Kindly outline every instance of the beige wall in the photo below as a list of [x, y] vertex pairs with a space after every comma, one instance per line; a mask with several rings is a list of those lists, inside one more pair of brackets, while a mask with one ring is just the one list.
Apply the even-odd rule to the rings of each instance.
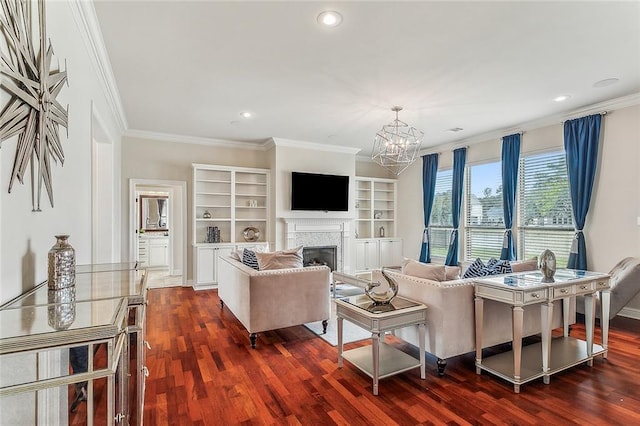
[[129, 253], [129, 237], [133, 231], [128, 222], [131, 207], [129, 200], [129, 179], [146, 179], [183, 181], [187, 183], [187, 234], [185, 240], [185, 249], [187, 253], [187, 279], [193, 279], [192, 263], [192, 197], [193, 193], [192, 180], [192, 164], [196, 163], [229, 166], [264, 168], [269, 168], [270, 162], [269, 155], [266, 151], [258, 149], [241, 149], [218, 146], [156, 140], [128, 137], [124, 136], [122, 143], [122, 210], [121, 214], [123, 219], [122, 234], [122, 247], [123, 259], [133, 260], [134, 256]]
[[[603, 119], [598, 171], [585, 228], [589, 269], [608, 272], [620, 259], [629, 256], [640, 256], [640, 226], [637, 221], [640, 216], [640, 130], [640, 105], [610, 111]], [[421, 170], [422, 162], [418, 161], [400, 176], [398, 187], [398, 231], [404, 242], [404, 254], [408, 257], [417, 257], [420, 249], [421, 232], [423, 227]], [[553, 149], [563, 149], [563, 125], [559, 124], [526, 131], [522, 136], [521, 155]], [[467, 154], [467, 165], [499, 160], [501, 155], [501, 139], [496, 139], [470, 145]], [[455, 146], [445, 145], [433, 148], [430, 152], [440, 152], [439, 169], [452, 168], [452, 148], [464, 145], [464, 140]], [[640, 296], [626, 307], [640, 311]]]

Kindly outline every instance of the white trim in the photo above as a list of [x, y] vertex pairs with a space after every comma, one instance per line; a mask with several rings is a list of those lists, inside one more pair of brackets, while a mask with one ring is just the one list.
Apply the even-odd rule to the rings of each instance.
[[102, 86], [105, 96], [113, 114], [121, 131], [124, 131], [128, 126], [119, 92], [97, 18], [93, 2], [78, 0], [69, 0], [69, 4], [81, 34], [84, 35], [83, 40]]
[[302, 141], [287, 139], [273, 137], [269, 142], [278, 147], [290, 147], [295, 148], [310, 149], [319, 151], [343, 153], [351, 154], [355, 155], [362, 150], [359, 148], [348, 147], [333, 145], [322, 144], [311, 142]]
[[164, 133], [130, 129], [125, 131], [124, 132], [124, 136], [135, 138], [169, 142], [194, 144], [239, 149], [243, 149], [265, 151], [269, 149], [267, 141], [255, 143], [240, 141], [190, 136]]
[[636, 308], [624, 307], [618, 314], [619, 316], [640, 320], [640, 309]]

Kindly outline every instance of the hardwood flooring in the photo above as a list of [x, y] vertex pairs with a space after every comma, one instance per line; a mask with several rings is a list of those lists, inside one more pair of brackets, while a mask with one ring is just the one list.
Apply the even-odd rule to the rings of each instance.
[[[640, 320], [613, 321], [611, 329], [608, 360], [597, 357], [592, 368], [583, 364], [551, 377], [551, 385], [544, 385], [541, 379], [523, 385], [520, 394], [514, 394], [509, 383], [489, 374], [475, 375], [474, 354], [449, 359], [445, 376], [437, 377], [435, 358], [427, 358], [427, 378], [421, 381], [418, 369], [380, 380], [380, 396], [372, 396], [372, 380], [347, 362], [341, 370], [337, 366], [337, 350], [302, 326], [273, 331], [259, 335], [257, 349], [251, 349], [247, 332], [228, 309], [221, 310], [216, 290], [194, 292], [191, 288], [150, 289], [147, 310], [147, 339], [151, 346], [146, 363], [149, 369], [146, 388], [144, 419], [145, 425], [260, 425], [265, 424], [336, 425], [466, 425], [470, 424], [549, 425], [640, 425]], [[584, 337], [584, 325], [573, 326], [572, 336]], [[364, 345], [366, 341], [346, 345], [347, 349]], [[409, 346], [395, 339], [396, 344], [412, 351]], [[596, 341], [601, 341], [598, 329]]]

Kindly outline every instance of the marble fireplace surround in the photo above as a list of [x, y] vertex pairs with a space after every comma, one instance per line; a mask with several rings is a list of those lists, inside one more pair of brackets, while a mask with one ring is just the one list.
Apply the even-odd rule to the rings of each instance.
[[283, 218], [284, 225], [285, 241], [287, 248], [293, 248], [301, 245], [306, 246], [337, 246], [337, 261], [336, 270], [342, 272], [350, 272], [351, 259], [350, 258], [352, 234], [351, 227], [352, 221], [347, 219], [311, 219]]

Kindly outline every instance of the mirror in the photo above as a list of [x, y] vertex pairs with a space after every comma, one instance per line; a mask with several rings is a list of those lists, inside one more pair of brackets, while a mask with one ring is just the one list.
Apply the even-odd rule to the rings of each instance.
[[167, 222], [168, 198], [167, 196], [156, 196], [140, 195], [140, 229], [144, 229], [146, 231], [168, 231]]

